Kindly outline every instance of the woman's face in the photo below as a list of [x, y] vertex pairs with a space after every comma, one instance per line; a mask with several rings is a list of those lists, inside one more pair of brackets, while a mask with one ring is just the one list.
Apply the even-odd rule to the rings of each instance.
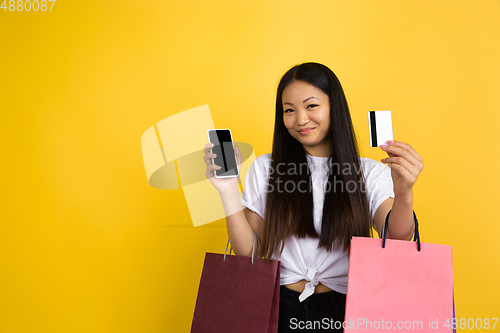
[[[283, 117], [284, 123], [290, 134], [302, 144], [308, 153], [314, 156], [326, 157], [330, 156], [329, 140], [326, 136], [330, 126], [330, 104], [328, 95], [318, 88], [304, 81], [292, 81], [283, 91], [282, 95], [283, 111], [284, 109]], [[304, 129], [313, 129], [309, 130], [304, 131]]]

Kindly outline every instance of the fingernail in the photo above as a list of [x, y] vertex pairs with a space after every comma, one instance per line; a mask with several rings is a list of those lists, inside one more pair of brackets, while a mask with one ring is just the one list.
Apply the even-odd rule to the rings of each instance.
[[389, 140], [387, 141], [386, 142], [386, 143], [391, 144], [395, 143], [394, 142], [393, 140]]
[[389, 146], [385, 145], [380, 145], [380, 148], [383, 150], [387, 150], [385, 149]]
[[235, 147], [239, 152], [239, 149], [237, 145]]

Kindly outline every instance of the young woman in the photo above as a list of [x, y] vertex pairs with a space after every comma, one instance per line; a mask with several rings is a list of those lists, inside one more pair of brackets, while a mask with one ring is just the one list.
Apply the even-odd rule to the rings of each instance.
[[[372, 236], [372, 227], [380, 234], [387, 215], [391, 210], [387, 232], [388, 238], [409, 240], [414, 232], [412, 187], [423, 168], [422, 157], [408, 144], [396, 141], [380, 146], [389, 156], [381, 161], [389, 164], [390, 168], [375, 160], [360, 157], [347, 102], [341, 85], [334, 73], [322, 64], [309, 62], [294, 66], [284, 74], [277, 88], [275, 126], [272, 153], [259, 156], [254, 161], [248, 171], [243, 192], [240, 199], [237, 178], [215, 178], [214, 170], [220, 168], [212, 163], [211, 143], [205, 146], [206, 175], [220, 195], [226, 214], [228, 236], [236, 255], [251, 256], [254, 231], [261, 242], [260, 253], [255, 249], [255, 256], [281, 260], [279, 332], [296, 332], [306, 328], [319, 328], [310, 332], [333, 332], [344, 320], [350, 240], [353, 236]], [[235, 146], [238, 168], [241, 163], [241, 152]]]

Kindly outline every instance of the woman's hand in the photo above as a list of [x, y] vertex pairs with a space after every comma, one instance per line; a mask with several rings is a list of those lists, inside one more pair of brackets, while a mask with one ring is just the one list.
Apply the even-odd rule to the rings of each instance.
[[[210, 149], [213, 148], [213, 144], [209, 143], [205, 145], [204, 153], [205, 151], [204, 160], [207, 165], [206, 176], [219, 193], [223, 193], [230, 189], [238, 188], [238, 177], [220, 178], [215, 177], [215, 171], [221, 168], [213, 163], [211, 158], [215, 158], [216, 154], [211, 153]], [[237, 161], [238, 173], [239, 174], [242, 156], [241, 152], [239, 150], [236, 145], [234, 149], [235, 156]]]
[[422, 157], [408, 144], [396, 141], [387, 141], [388, 145], [381, 145], [380, 148], [386, 152], [389, 157], [381, 160], [384, 163], [389, 163], [394, 186], [394, 192], [396, 196], [406, 196], [411, 195], [413, 186], [424, 167]]

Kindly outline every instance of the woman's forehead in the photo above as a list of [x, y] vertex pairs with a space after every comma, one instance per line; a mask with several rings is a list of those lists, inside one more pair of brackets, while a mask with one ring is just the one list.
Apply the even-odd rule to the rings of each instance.
[[323, 91], [315, 86], [304, 81], [293, 81], [283, 89], [282, 98], [283, 103], [304, 103], [311, 97], [320, 100], [324, 99], [328, 97]]

